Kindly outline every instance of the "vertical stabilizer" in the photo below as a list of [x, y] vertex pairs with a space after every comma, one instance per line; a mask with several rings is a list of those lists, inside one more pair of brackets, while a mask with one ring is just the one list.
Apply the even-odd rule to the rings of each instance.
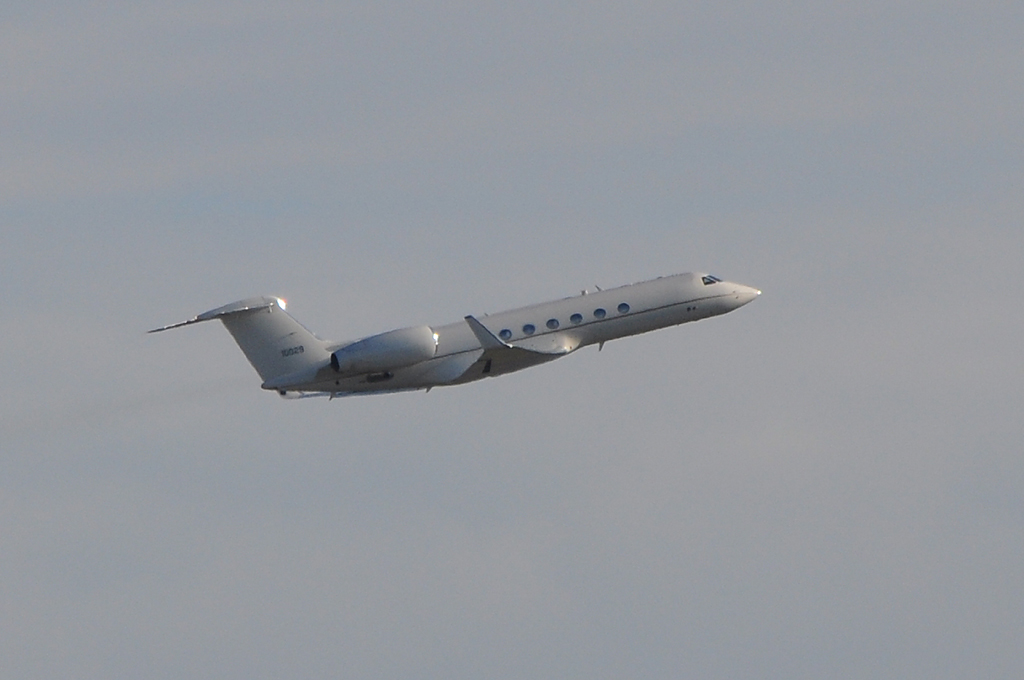
[[284, 301], [274, 297], [256, 297], [232, 303], [201, 314], [190, 320], [150, 331], [155, 332], [209, 320], [220, 319], [264, 382], [275, 378], [326, 365], [331, 358], [325, 343], [287, 314]]

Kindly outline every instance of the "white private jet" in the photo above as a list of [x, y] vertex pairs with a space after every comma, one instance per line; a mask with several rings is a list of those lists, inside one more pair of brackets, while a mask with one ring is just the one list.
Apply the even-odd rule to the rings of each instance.
[[284, 300], [274, 297], [249, 298], [208, 311], [189, 320], [149, 331], [157, 332], [214, 319], [221, 319], [263, 381], [262, 387], [286, 397], [335, 396], [415, 390], [466, 383], [488, 377], [494, 377], [557, 359], [582, 347], [636, 334], [728, 313], [754, 300], [762, 291], [723, 280], [709, 274], [685, 273], [595, 292], [583, 291], [581, 295], [475, 318], [467, 315], [463, 321], [440, 326], [416, 326], [389, 331], [354, 341], [337, 343], [321, 340], [286, 313]]

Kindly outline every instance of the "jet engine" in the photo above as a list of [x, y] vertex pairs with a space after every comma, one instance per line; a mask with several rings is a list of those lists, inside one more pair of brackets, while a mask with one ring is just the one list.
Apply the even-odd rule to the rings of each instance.
[[350, 374], [381, 372], [405, 367], [434, 358], [437, 346], [437, 337], [429, 326], [417, 326], [387, 332], [359, 340], [332, 353], [330, 359], [331, 366], [337, 373]]

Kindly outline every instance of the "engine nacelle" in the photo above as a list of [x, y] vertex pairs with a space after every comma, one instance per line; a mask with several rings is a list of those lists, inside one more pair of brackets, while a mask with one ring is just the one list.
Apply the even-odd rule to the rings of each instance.
[[333, 352], [330, 359], [331, 367], [337, 372], [345, 374], [381, 372], [409, 366], [433, 358], [437, 347], [437, 337], [429, 326], [418, 326], [391, 331], [365, 338]]

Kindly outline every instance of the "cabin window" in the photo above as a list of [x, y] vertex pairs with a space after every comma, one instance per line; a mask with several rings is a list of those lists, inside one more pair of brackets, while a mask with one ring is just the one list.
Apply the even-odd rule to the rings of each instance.
[[603, 319], [606, 315], [606, 310], [602, 308], [596, 308], [593, 313], [594, 317], [598, 319]]
[[622, 314], [626, 313], [630, 310], [630, 306], [626, 303], [620, 303], [617, 308], [617, 311]]
[[702, 281], [704, 285], [711, 285], [715, 283], [721, 282], [721, 279], [711, 275], [707, 275], [702, 277]]
[[532, 324], [525, 324], [522, 329], [523, 333], [527, 335], [531, 335], [535, 333], [536, 327]]
[[511, 330], [507, 329], [502, 329], [499, 333], [499, 338], [505, 341], [511, 340], [512, 335]]
[[583, 319], [582, 315], [578, 313], [575, 313], [570, 316], [570, 321], [574, 324], [578, 324], [582, 323]]
[[557, 319], [549, 319], [546, 323], [547, 328], [553, 330], [557, 329], [559, 327], [559, 323]]

